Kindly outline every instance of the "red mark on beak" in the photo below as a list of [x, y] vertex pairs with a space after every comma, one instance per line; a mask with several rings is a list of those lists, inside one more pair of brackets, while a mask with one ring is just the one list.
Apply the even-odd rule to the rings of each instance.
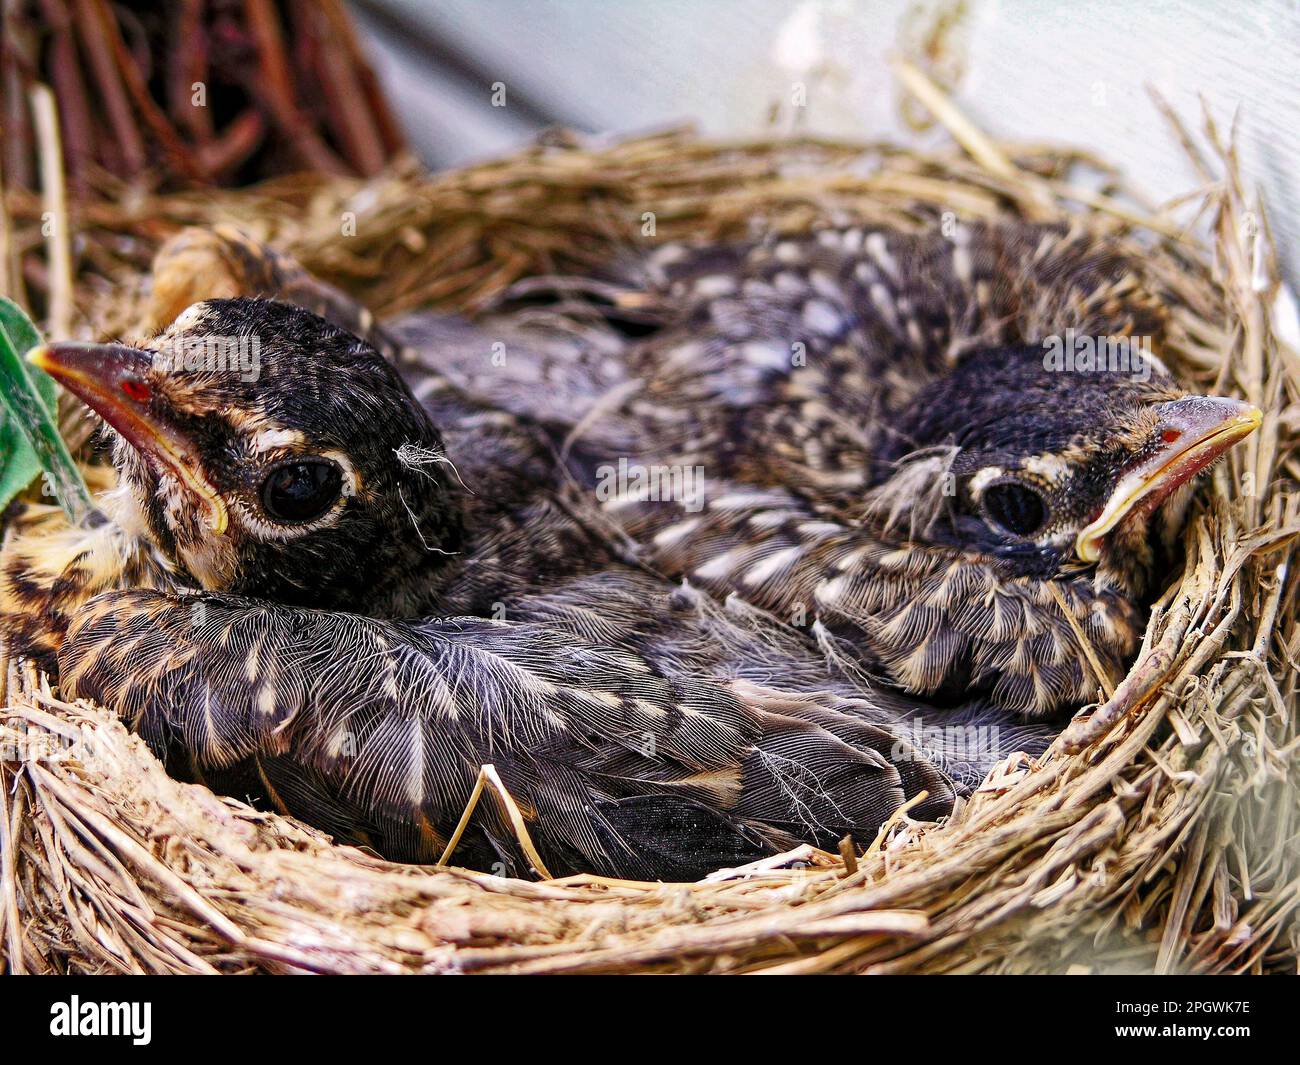
[[143, 403], [148, 402], [151, 398], [151, 390], [145, 383], [135, 380], [128, 379], [121, 382], [121, 387], [123, 392], [133, 400]]

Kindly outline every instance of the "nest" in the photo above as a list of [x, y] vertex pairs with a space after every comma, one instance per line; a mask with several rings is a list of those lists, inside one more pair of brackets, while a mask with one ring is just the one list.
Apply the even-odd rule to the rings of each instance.
[[[1126, 678], [1082, 712], [1042, 759], [1009, 759], [943, 824], [917, 823], [900, 809], [864, 853], [829, 854], [808, 847], [694, 884], [639, 883], [584, 876], [534, 883], [454, 869], [396, 866], [343, 846], [296, 822], [170, 779], [146, 747], [102, 707], [64, 702], [46, 680], [12, 661], [0, 673], [0, 944], [12, 972], [792, 972], [1295, 971], [1300, 944], [1300, 786], [1296, 662], [1300, 654], [1300, 613], [1291, 553], [1300, 522], [1300, 363], [1296, 308], [1278, 282], [1265, 216], [1240, 185], [1233, 142], [1210, 121], [1194, 136], [1163, 109], [1205, 181], [1192, 195], [1156, 207], [1127, 192], [1111, 169], [1081, 152], [990, 141], [913, 70], [902, 75], [958, 142], [936, 154], [816, 139], [719, 145], [676, 131], [597, 147], [556, 138], [502, 161], [437, 176], [401, 166], [376, 179], [304, 178], [245, 190], [77, 204], [71, 219], [81, 258], [74, 271], [26, 271], [34, 306], [63, 303], [84, 332], [120, 332], [138, 311], [150, 254], [179, 225], [233, 222], [275, 243], [382, 314], [429, 306], [471, 311], [525, 275], [592, 268], [645, 241], [742, 235], [754, 218], [794, 231], [830, 214], [910, 230], [957, 218], [1060, 220], [1118, 236], [1171, 299], [1172, 329], [1163, 357], [1191, 386], [1246, 398], [1267, 412], [1262, 429], [1218, 467], [1186, 539], [1186, 563], [1155, 603], [1139, 658]], [[11, 251], [38, 251], [41, 204], [19, 193], [9, 198]], [[356, 236], [338, 239], [347, 218]]]

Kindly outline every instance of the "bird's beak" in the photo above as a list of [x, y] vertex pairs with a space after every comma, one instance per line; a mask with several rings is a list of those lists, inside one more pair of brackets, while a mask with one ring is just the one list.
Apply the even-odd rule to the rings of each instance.
[[1085, 563], [1099, 560], [1103, 540], [1127, 516], [1140, 506], [1149, 514], [1175, 490], [1207, 467], [1234, 445], [1255, 431], [1262, 422], [1262, 411], [1248, 403], [1228, 398], [1193, 396], [1159, 405], [1160, 422], [1155, 432], [1157, 445], [1154, 451], [1124, 473], [1098, 516], [1077, 535], [1076, 554]]
[[121, 344], [65, 342], [40, 346], [32, 350], [27, 357], [98, 414], [147, 460], [161, 466], [178, 479], [199, 502], [206, 524], [214, 533], [225, 533], [229, 520], [224, 502], [203, 473], [196, 449], [186, 433], [158, 409], [148, 374], [154, 360], [149, 352]]

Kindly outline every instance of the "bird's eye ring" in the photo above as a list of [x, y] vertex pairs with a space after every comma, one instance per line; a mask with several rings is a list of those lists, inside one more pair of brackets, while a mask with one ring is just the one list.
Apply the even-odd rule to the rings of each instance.
[[329, 510], [340, 496], [343, 482], [342, 472], [336, 463], [323, 459], [295, 459], [276, 466], [263, 481], [260, 494], [263, 509], [270, 519], [280, 524], [300, 524], [317, 519]]
[[1018, 537], [1029, 537], [1041, 529], [1048, 519], [1048, 506], [1042, 495], [1034, 489], [1018, 481], [1006, 480], [989, 485], [982, 493], [981, 502], [986, 518], [1001, 529]]

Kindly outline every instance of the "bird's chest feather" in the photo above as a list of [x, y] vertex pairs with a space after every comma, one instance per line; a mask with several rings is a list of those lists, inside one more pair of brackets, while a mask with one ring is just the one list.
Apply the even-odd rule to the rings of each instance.
[[89, 599], [102, 592], [133, 588], [175, 589], [181, 583], [178, 574], [153, 548], [149, 542], [128, 526], [109, 521], [92, 528], [69, 527], [60, 509], [34, 503], [10, 517], [0, 549], [0, 635], [9, 653], [30, 656], [45, 668], [53, 669], [53, 660], [74, 613]]

